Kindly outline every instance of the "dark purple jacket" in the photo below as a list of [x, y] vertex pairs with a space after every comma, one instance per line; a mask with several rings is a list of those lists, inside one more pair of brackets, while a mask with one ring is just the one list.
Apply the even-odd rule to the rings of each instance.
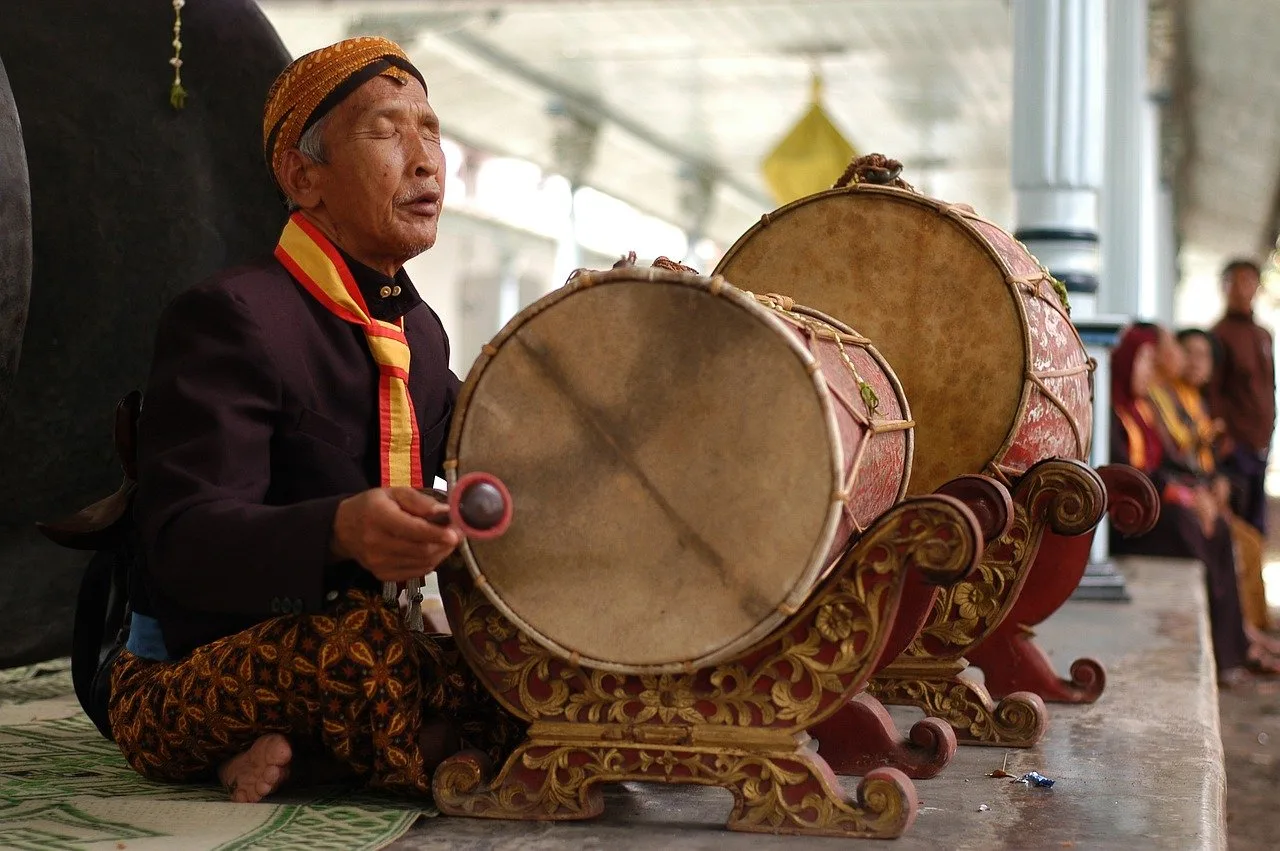
[[[372, 576], [352, 562], [326, 566], [336, 506], [345, 497], [379, 485], [377, 371], [361, 329], [327, 312], [273, 258], [257, 265], [228, 271], [179, 295], [162, 314], [139, 426], [139, 478], [135, 509], [144, 565], [145, 600], [138, 606], [159, 620], [170, 656], [181, 659], [195, 648], [282, 613], [319, 612], [346, 587], [381, 587]], [[418, 296], [402, 271], [395, 280], [406, 292], [392, 303], [377, 305], [381, 274], [351, 265], [375, 317], [389, 319], [403, 311], [411, 352], [410, 391], [419, 423], [423, 470], [428, 479], [439, 470], [459, 381], [448, 368], [449, 342], [439, 318]]]

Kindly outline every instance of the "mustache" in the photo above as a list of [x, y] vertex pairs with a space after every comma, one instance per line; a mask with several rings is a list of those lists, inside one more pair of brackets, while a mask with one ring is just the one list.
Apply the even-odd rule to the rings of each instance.
[[393, 200], [395, 204], [402, 205], [425, 199], [434, 202], [439, 202], [442, 197], [442, 193], [439, 187], [427, 187], [404, 193], [400, 193], [394, 196]]

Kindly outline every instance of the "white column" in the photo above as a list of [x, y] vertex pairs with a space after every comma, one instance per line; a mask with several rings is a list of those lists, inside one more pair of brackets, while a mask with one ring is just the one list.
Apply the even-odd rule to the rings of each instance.
[[[1074, 319], [1098, 368], [1094, 378], [1093, 465], [1108, 464], [1110, 415], [1108, 358], [1120, 321], [1100, 314], [1106, 279], [1101, 276], [1100, 199], [1107, 128], [1108, 0], [1014, 0], [1014, 89], [1012, 166], [1015, 193], [1016, 235], [1068, 290]], [[1125, 599], [1123, 581], [1109, 564], [1108, 530], [1104, 519], [1095, 534], [1090, 567], [1080, 591], [1111, 599]]]
[[[1164, 290], [1170, 283], [1162, 278], [1162, 269], [1160, 261], [1160, 225], [1159, 126], [1159, 108], [1144, 90], [1138, 108], [1142, 117], [1142, 132], [1139, 139], [1138, 162], [1140, 181], [1138, 235], [1138, 243], [1140, 274], [1139, 278], [1138, 315], [1162, 321], [1161, 316]], [[1104, 232], [1104, 246], [1108, 243]]]
[[1100, 267], [1098, 198], [1103, 172], [1105, 36], [1106, 0], [1014, 0], [1014, 91], [1012, 163], [1016, 210], [1016, 235], [1068, 289], [1075, 316], [1095, 315]]
[[1158, 317], [1162, 271], [1158, 262], [1159, 148], [1159, 108], [1150, 98], [1148, 79], [1148, 0], [1108, 0], [1108, 37], [1106, 154], [1102, 214], [1103, 308], [1108, 312], [1150, 320]]
[[561, 224], [564, 228], [558, 241], [557, 253], [551, 288], [559, 288], [571, 273], [582, 266], [582, 252], [578, 236], [577, 219], [578, 190], [582, 187], [596, 159], [600, 133], [599, 118], [579, 115], [564, 103], [554, 102], [547, 107], [552, 123], [552, 139], [553, 171], [565, 177], [569, 184], [571, 199], [568, 220]]
[[1172, 186], [1162, 182], [1158, 189], [1157, 210], [1157, 254], [1156, 263], [1158, 288], [1157, 315], [1159, 321], [1168, 326], [1173, 327], [1175, 310], [1176, 290], [1180, 277], [1178, 259], [1177, 229]]

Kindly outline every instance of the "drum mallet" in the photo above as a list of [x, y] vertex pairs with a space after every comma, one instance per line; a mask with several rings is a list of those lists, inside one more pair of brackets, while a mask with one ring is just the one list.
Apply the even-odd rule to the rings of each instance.
[[513, 502], [507, 488], [496, 476], [481, 472], [471, 472], [462, 476], [448, 493], [449, 514], [430, 518], [432, 522], [442, 526], [451, 523], [457, 526], [465, 537], [472, 539], [491, 539], [503, 535], [511, 523], [513, 511]]

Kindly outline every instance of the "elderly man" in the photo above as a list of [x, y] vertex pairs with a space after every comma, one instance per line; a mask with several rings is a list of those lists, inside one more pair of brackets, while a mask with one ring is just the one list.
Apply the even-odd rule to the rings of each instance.
[[1275, 366], [1271, 334], [1254, 321], [1253, 306], [1260, 284], [1260, 269], [1255, 262], [1235, 259], [1224, 268], [1222, 280], [1227, 302], [1226, 314], [1212, 329], [1221, 351], [1210, 394], [1214, 415], [1226, 421], [1227, 431], [1222, 468], [1232, 482], [1232, 505], [1237, 515], [1265, 534], [1267, 505], [1265, 486], [1266, 469], [1275, 422]]
[[277, 789], [304, 755], [328, 760], [373, 787], [429, 796], [432, 768], [465, 743], [500, 758], [522, 732], [471, 676], [447, 637], [410, 631], [380, 589], [431, 573], [460, 541], [444, 519], [445, 506], [418, 490], [440, 467], [459, 380], [448, 370], [448, 342], [443, 327], [402, 269], [404, 262], [433, 246], [445, 187], [439, 127], [421, 75], [395, 43], [358, 37], [303, 56], [285, 69], [269, 92], [264, 119], [265, 158], [292, 211], [271, 259], [215, 277], [181, 294], [162, 315], [138, 438], [138, 486], [135, 509], [144, 567], [132, 581], [133, 621], [128, 645], [111, 672], [111, 732], [133, 768], [151, 778], [178, 782], [218, 777], [238, 802], [255, 802]]

